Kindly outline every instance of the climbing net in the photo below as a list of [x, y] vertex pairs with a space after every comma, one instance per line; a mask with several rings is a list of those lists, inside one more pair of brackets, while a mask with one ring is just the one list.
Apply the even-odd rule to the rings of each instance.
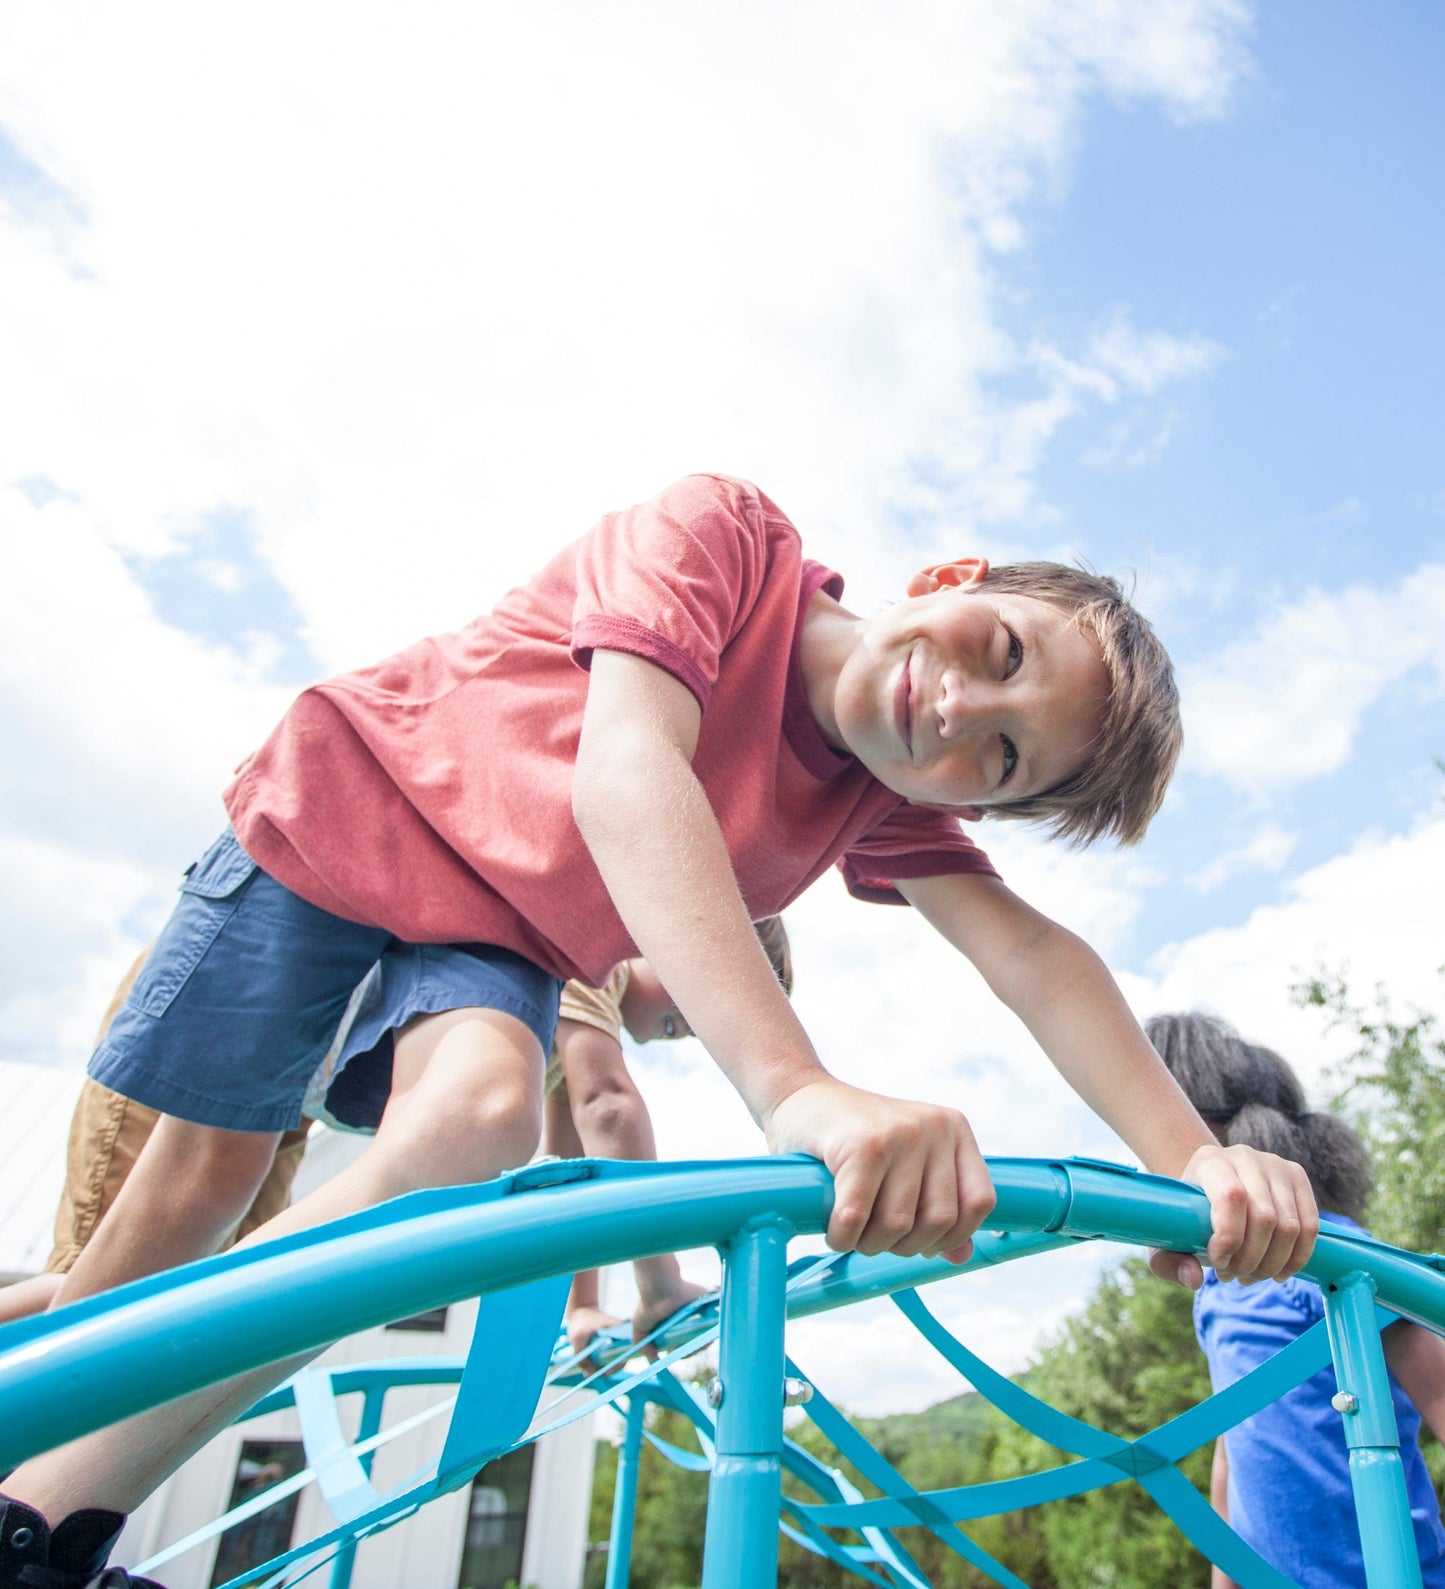
[[[988, 1366], [941, 1324], [918, 1294], [929, 1283], [1093, 1239], [1201, 1252], [1209, 1237], [1207, 1202], [1197, 1188], [1091, 1160], [990, 1159], [998, 1200], [969, 1262], [832, 1255], [787, 1260], [788, 1240], [825, 1229], [833, 1190], [827, 1173], [813, 1160], [774, 1158], [724, 1163], [633, 1165], [594, 1161], [543, 1162], [477, 1187], [418, 1193], [313, 1231], [203, 1262], [0, 1331], [0, 1469], [144, 1409], [252, 1369], [312, 1353], [344, 1335], [474, 1296], [480, 1299], [471, 1346], [464, 1360], [303, 1368], [246, 1415], [296, 1407], [308, 1467], [139, 1566], [144, 1573], [314, 1482], [335, 1525], [226, 1586], [291, 1584], [329, 1564], [334, 1589], [346, 1583], [356, 1543], [467, 1483], [489, 1461], [613, 1402], [624, 1418], [608, 1565], [608, 1589], [626, 1585], [640, 1448], [646, 1438], [671, 1460], [709, 1475], [702, 1589], [761, 1589], [776, 1582], [779, 1530], [871, 1585], [920, 1589], [929, 1583], [897, 1532], [921, 1527], [1002, 1586], [1028, 1588], [959, 1525], [1122, 1482], [1138, 1483], [1205, 1556], [1246, 1589], [1279, 1589], [1288, 1584], [1220, 1519], [1177, 1466], [1183, 1458], [1334, 1362], [1369, 1589], [1404, 1589], [1421, 1583], [1379, 1330], [1397, 1316], [1445, 1330], [1445, 1264], [1327, 1227], [1305, 1272], [1325, 1293], [1325, 1319], [1241, 1381], [1132, 1441], [1058, 1412]], [[1016, 1478], [920, 1492], [860, 1435], [785, 1353], [785, 1321], [887, 1295], [928, 1344], [1006, 1415], [1075, 1460]], [[640, 1363], [621, 1330], [575, 1354], [557, 1337], [570, 1277], [578, 1269], [711, 1244], [723, 1253], [722, 1288], [654, 1331], [655, 1361]], [[429, 1418], [448, 1420], [439, 1458], [386, 1492], [372, 1483], [372, 1455], [381, 1445]], [[784, 1403], [796, 1404], [880, 1495], [872, 1499], [784, 1433]], [[456, 1386], [455, 1393], [412, 1418], [382, 1429], [386, 1392], [417, 1383]], [[650, 1404], [673, 1409], [694, 1429], [695, 1451], [664, 1442], [646, 1424]], [[719, 1368], [706, 1388], [677, 1372], [681, 1362], [716, 1342]], [[364, 1396], [359, 1436], [345, 1437], [337, 1398]], [[813, 1500], [783, 1495], [785, 1470]]]

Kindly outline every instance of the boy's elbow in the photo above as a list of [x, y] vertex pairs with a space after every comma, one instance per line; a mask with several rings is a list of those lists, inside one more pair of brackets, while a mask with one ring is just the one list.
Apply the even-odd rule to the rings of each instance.
[[984, 973], [993, 993], [1012, 1009], [1037, 1004], [1041, 993], [1051, 992], [1075, 985], [1081, 977], [1086, 977], [1104, 965], [1095, 952], [1073, 932], [1037, 912], [1030, 912], [1026, 927]]
[[591, 847], [604, 834], [607, 824], [605, 779], [595, 776], [591, 767], [584, 768], [580, 758], [574, 773], [571, 792], [571, 808], [574, 821], [585, 842]]

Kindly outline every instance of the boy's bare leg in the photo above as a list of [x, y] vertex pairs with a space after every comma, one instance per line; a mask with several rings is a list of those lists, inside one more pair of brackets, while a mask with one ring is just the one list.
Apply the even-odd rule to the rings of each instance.
[[52, 1306], [58, 1306], [214, 1253], [247, 1212], [273, 1161], [279, 1134], [226, 1130], [161, 1115], [112, 1205], [58, 1288]]
[[[543, 1055], [531, 1030], [510, 1016], [488, 1010], [460, 1010], [414, 1022], [397, 1040], [393, 1093], [373, 1144], [355, 1164], [255, 1232], [243, 1245], [249, 1246], [361, 1210], [406, 1191], [489, 1178], [530, 1158], [538, 1138]], [[300, 1359], [264, 1368], [102, 1430], [24, 1463], [5, 1483], [6, 1494], [35, 1508], [53, 1522], [82, 1506], [130, 1512], [185, 1459], [299, 1365]]]

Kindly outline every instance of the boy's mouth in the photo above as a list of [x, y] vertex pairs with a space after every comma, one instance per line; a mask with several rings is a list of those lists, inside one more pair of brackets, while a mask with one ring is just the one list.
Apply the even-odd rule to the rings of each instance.
[[913, 708], [911, 671], [912, 655], [911, 651], [902, 664], [894, 698], [895, 721], [898, 734], [910, 761], [914, 760], [913, 739]]

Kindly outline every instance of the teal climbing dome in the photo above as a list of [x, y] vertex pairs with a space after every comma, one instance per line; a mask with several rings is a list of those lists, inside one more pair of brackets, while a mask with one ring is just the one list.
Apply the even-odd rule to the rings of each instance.
[[[206, 1261], [0, 1331], [0, 1469], [109, 1423], [232, 1375], [316, 1350], [347, 1334], [474, 1296], [482, 1300], [465, 1361], [302, 1369], [251, 1413], [295, 1403], [309, 1466], [286, 1486], [316, 1483], [336, 1521], [328, 1531], [234, 1581], [278, 1587], [302, 1579], [346, 1589], [356, 1541], [470, 1481], [484, 1463], [610, 1401], [623, 1414], [607, 1588], [626, 1585], [638, 1462], [649, 1404], [674, 1408], [694, 1427], [695, 1451], [655, 1442], [669, 1458], [708, 1475], [703, 1589], [761, 1589], [776, 1582], [779, 1529], [870, 1584], [921, 1589], [927, 1582], [898, 1534], [921, 1527], [1008, 1589], [1027, 1588], [969, 1537], [968, 1521], [1123, 1482], [1140, 1485], [1201, 1551], [1246, 1589], [1280, 1589], [1289, 1582], [1240, 1541], [1177, 1468], [1181, 1459], [1332, 1362], [1370, 1589], [1403, 1589], [1421, 1584], [1379, 1332], [1396, 1315], [1445, 1331], [1445, 1264], [1327, 1227], [1305, 1272], [1324, 1289], [1326, 1320], [1237, 1384], [1133, 1441], [1060, 1414], [990, 1368], [937, 1321], [922, 1296], [929, 1283], [1093, 1239], [1201, 1251], [1209, 1238], [1207, 1202], [1197, 1188], [1089, 1160], [990, 1159], [999, 1201], [962, 1270], [940, 1260], [788, 1255], [789, 1239], [825, 1228], [833, 1190], [827, 1172], [813, 1160], [774, 1158], [719, 1163], [627, 1165], [596, 1161], [543, 1162], [481, 1186], [419, 1193], [295, 1237]], [[888, 1295], [926, 1342], [1007, 1415], [1075, 1460], [1015, 1479], [919, 1493], [867, 1442], [785, 1353], [786, 1320]], [[590, 1374], [557, 1336], [569, 1278], [574, 1270], [709, 1244], [723, 1253], [722, 1292], [669, 1321], [657, 1335], [658, 1361], [640, 1364], [619, 1342]], [[450, 1420], [437, 1463], [385, 1494], [372, 1485], [370, 1455], [390, 1437], [382, 1418], [387, 1389], [426, 1380], [443, 1388], [433, 1415]], [[880, 1494], [871, 1499], [784, 1435], [784, 1403], [799, 1406]], [[706, 1386], [675, 1373], [678, 1364], [716, 1340], [718, 1373]], [[358, 1440], [343, 1437], [335, 1401], [353, 1393], [365, 1397]], [[154, 1557], [144, 1571], [241, 1520], [239, 1510]], [[784, 1497], [782, 1472], [789, 1472], [814, 1499]], [[241, 1510], [280, 1499], [274, 1490]]]

